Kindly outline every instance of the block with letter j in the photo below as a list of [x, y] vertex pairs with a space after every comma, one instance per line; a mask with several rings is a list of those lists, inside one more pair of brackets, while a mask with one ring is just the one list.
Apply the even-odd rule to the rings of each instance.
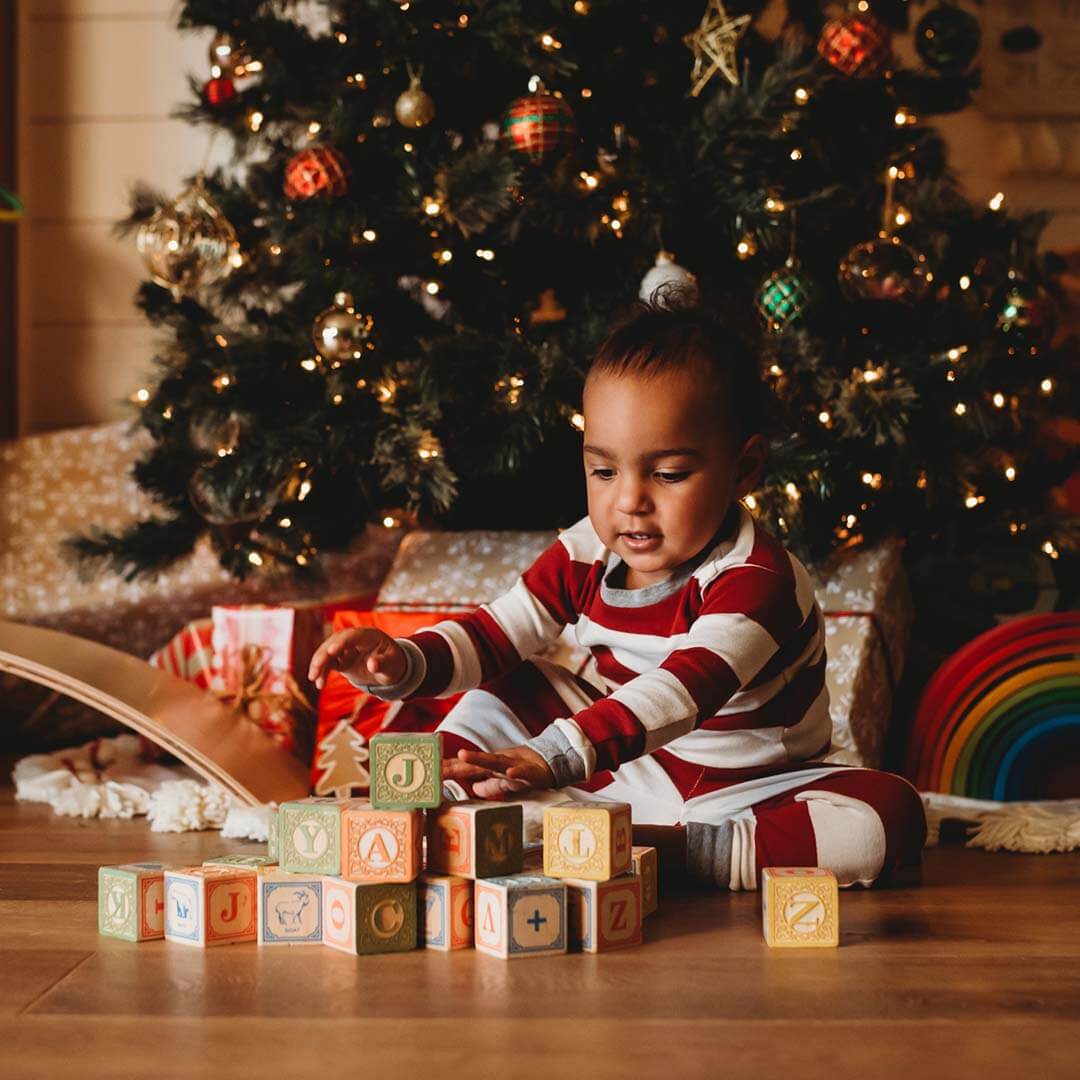
[[440, 804], [442, 789], [441, 766], [441, 740], [437, 734], [411, 734], [381, 733], [372, 737], [370, 744], [371, 805], [377, 809], [402, 809], [435, 808]]

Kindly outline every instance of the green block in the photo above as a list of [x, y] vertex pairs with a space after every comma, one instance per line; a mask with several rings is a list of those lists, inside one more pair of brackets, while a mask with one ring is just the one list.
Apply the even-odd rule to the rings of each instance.
[[340, 873], [341, 851], [341, 808], [348, 802], [343, 800], [311, 798], [282, 804], [278, 812], [278, 861], [282, 871], [336, 875]]
[[99, 934], [135, 942], [163, 938], [163, 866], [157, 863], [145, 863], [100, 867], [98, 878], [98, 916]]
[[441, 800], [442, 785], [441, 770], [441, 740], [437, 734], [383, 734], [374, 735], [370, 742], [371, 805], [377, 809], [402, 810], [439, 807]]
[[355, 905], [356, 931], [356, 950], [358, 954], [372, 954], [412, 950], [418, 947], [416, 884], [412, 882], [403, 884], [357, 885]]
[[268, 831], [267, 852], [268, 858], [275, 862], [278, 861], [278, 809], [271, 809], [269, 813]]
[[267, 855], [257, 855], [230, 854], [203, 860], [203, 866], [220, 865], [258, 870], [260, 868], [276, 865], [276, 860]]

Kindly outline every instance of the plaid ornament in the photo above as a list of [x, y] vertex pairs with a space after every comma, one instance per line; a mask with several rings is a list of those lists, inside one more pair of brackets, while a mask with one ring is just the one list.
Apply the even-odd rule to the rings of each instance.
[[785, 266], [769, 275], [760, 285], [756, 298], [756, 305], [770, 333], [779, 333], [800, 317], [813, 300], [814, 288], [811, 282], [794, 267]]
[[868, 13], [852, 13], [827, 22], [818, 41], [818, 53], [831, 65], [843, 74], [858, 78], [868, 77], [876, 74], [891, 56], [891, 35], [890, 30]]
[[291, 199], [309, 198], [323, 193], [333, 196], [342, 196], [348, 187], [349, 166], [344, 156], [336, 149], [325, 145], [300, 151], [290, 159], [285, 168], [284, 181], [284, 194]]
[[562, 99], [546, 92], [521, 96], [512, 102], [503, 118], [502, 133], [504, 142], [515, 155], [526, 159], [533, 164], [540, 164], [564, 153], [571, 147], [576, 137], [576, 121], [570, 106]]

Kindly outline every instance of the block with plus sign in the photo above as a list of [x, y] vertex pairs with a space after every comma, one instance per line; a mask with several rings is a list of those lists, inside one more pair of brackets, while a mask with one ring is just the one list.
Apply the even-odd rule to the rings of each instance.
[[774, 947], [836, 947], [839, 943], [839, 923], [838, 882], [832, 871], [818, 867], [767, 867], [762, 870], [760, 885], [762, 900], [763, 930], [767, 945]]
[[649, 846], [631, 846], [631, 871], [641, 877], [642, 907], [642, 918], [647, 917], [658, 909], [658, 857], [656, 848]]
[[104, 935], [137, 942], [164, 938], [164, 866], [159, 863], [134, 863], [99, 867], [98, 884], [98, 904], [99, 932]]
[[362, 884], [345, 880], [339, 877], [328, 877], [323, 879], [323, 944], [355, 955], [407, 951], [418, 947], [416, 883]]
[[340, 874], [342, 839], [341, 818], [344, 808], [359, 800], [313, 797], [284, 803], [277, 809], [278, 861], [281, 868], [290, 872], [335, 875]]
[[256, 854], [247, 855], [239, 854], [226, 854], [203, 860], [202, 866], [222, 866], [246, 869], [259, 873], [271, 868], [276, 869], [277, 865], [276, 860], [272, 860], [268, 855]]
[[642, 880], [636, 874], [625, 874], [606, 881], [594, 881], [566, 879], [568, 899], [568, 936], [570, 949], [577, 948], [590, 952], [599, 952], [642, 943]]
[[400, 810], [375, 809], [365, 800], [355, 800], [343, 809], [341, 825], [341, 859], [339, 877], [362, 883], [402, 883], [414, 881], [422, 869], [423, 811], [418, 809]]
[[437, 734], [410, 734], [382, 733], [372, 737], [370, 744], [370, 798], [373, 807], [380, 809], [438, 808], [442, 797], [441, 756], [441, 740]]
[[473, 927], [474, 887], [470, 879], [448, 875], [425, 873], [418, 879], [418, 909], [420, 942], [426, 947], [448, 951], [473, 946]]
[[257, 935], [256, 873], [251, 869], [223, 866], [198, 866], [164, 871], [164, 888], [165, 919], [164, 935], [167, 940], [205, 947], [256, 941]]
[[506, 959], [542, 955], [561, 954], [567, 951], [567, 890], [564, 881], [538, 874], [518, 874], [505, 877], [478, 879], [475, 884], [474, 917], [474, 942], [477, 950]]
[[516, 874], [522, 869], [523, 810], [520, 803], [506, 803], [475, 800], [444, 804], [439, 810], [428, 812], [427, 831], [427, 870], [475, 879]]
[[321, 875], [291, 873], [274, 867], [260, 867], [257, 872], [257, 940], [259, 945], [322, 944], [323, 894], [323, 879]]
[[624, 803], [588, 804], [574, 802], [547, 808], [544, 813], [543, 833], [544, 843], [544, 873], [549, 876], [601, 881], [616, 877], [631, 869], [631, 821], [630, 806]]

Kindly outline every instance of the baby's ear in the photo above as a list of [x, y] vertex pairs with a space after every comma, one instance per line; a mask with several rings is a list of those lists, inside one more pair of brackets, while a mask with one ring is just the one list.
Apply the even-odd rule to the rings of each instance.
[[736, 465], [736, 486], [735, 495], [740, 498], [759, 487], [763, 476], [768, 454], [768, 443], [763, 435], [758, 434], [750, 437], [739, 452]]

